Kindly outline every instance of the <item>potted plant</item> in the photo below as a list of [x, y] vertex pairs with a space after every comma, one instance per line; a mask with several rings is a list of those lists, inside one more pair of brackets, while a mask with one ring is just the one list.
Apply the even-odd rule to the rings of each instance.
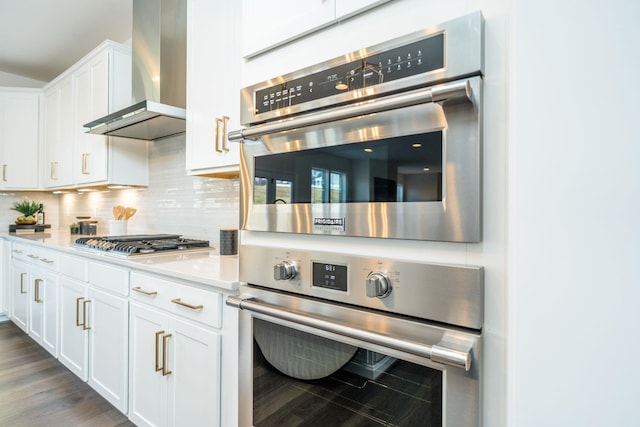
[[79, 226], [77, 223], [73, 223], [69, 225], [70, 229], [70, 233], [73, 234], [78, 234], [79, 232]]
[[39, 209], [41, 203], [37, 202], [28, 200], [23, 200], [14, 202], [13, 207], [10, 209], [20, 212], [22, 215], [16, 218], [15, 223], [19, 225], [31, 225], [36, 224], [36, 218], [35, 216]]

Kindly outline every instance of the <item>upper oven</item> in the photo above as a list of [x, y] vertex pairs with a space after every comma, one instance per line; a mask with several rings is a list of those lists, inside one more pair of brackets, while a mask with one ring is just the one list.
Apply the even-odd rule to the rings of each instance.
[[344, 55], [335, 59], [256, 84], [242, 90], [241, 121], [245, 128], [229, 132], [229, 140], [241, 140], [241, 225], [244, 230], [462, 242], [481, 241], [483, 20], [478, 12], [409, 35]]

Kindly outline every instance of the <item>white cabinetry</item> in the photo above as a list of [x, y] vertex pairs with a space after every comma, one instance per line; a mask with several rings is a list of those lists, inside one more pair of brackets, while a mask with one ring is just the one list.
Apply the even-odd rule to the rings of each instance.
[[235, 1], [209, 0], [188, 0], [187, 71], [187, 102], [186, 167], [189, 174], [222, 177], [237, 177], [239, 172], [239, 143], [229, 143], [226, 135], [229, 130], [237, 129], [239, 125], [241, 58], [239, 51], [240, 23], [240, 3]]
[[44, 154], [44, 163], [43, 179], [45, 188], [72, 186], [73, 182], [73, 171], [72, 167], [73, 151], [73, 82], [71, 74], [65, 76], [54, 85], [44, 91], [44, 121], [43, 126]]
[[28, 333], [28, 317], [29, 299], [28, 290], [29, 288], [28, 265], [24, 262], [15, 259], [11, 261], [11, 279], [10, 283], [11, 289], [10, 295], [11, 295], [12, 308], [11, 317], [12, 321], [26, 333]]
[[0, 188], [22, 190], [37, 189], [39, 184], [38, 176], [39, 130], [40, 90], [1, 88], [0, 93], [0, 161], [1, 173]]
[[57, 275], [52, 271], [39, 267], [31, 267], [29, 274], [29, 320], [28, 327], [30, 336], [43, 347], [57, 358], [58, 342], [58, 325], [57, 320], [58, 298], [58, 292]]
[[57, 266], [57, 253], [31, 245], [14, 244], [12, 248], [11, 279], [12, 320], [32, 338], [53, 355], [57, 357], [58, 343], [58, 326], [57, 321], [58, 299], [58, 290], [56, 270]]
[[[61, 255], [60, 260], [60, 343], [59, 360], [80, 378], [86, 381], [106, 399], [123, 413], [127, 413], [128, 393], [128, 301], [125, 294], [119, 295], [109, 289], [99, 288], [102, 283], [112, 283], [114, 289], [128, 289], [128, 271], [103, 264], [90, 262], [82, 258], [65, 255]], [[87, 283], [88, 277], [101, 277], [98, 284]]]
[[131, 59], [130, 48], [110, 41], [106, 41], [45, 87], [45, 131], [44, 135], [46, 159], [44, 166], [45, 188], [78, 187], [114, 184], [148, 186], [148, 141], [134, 141], [85, 133], [83, 125], [131, 104]]
[[220, 361], [221, 355], [220, 334], [211, 327], [219, 328], [221, 324], [222, 296], [217, 293], [192, 288], [147, 275], [131, 273], [132, 289], [130, 311], [130, 393], [129, 418], [138, 426], [153, 426], [220, 425]]
[[242, 51], [244, 57], [251, 57], [325, 27], [335, 22], [365, 11], [391, 0], [312, 0], [302, 3], [295, 0], [279, 0], [268, 2], [257, 0], [242, 0], [243, 26], [243, 44]]

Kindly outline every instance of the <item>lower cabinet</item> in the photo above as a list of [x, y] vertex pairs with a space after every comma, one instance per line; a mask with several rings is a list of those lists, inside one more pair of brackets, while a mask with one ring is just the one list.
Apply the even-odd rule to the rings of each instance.
[[10, 293], [12, 304], [11, 317], [12, 321], [26, 333], [28, 333], [28, 319], [29, 297], [28, 293], [29, 287], [29, 268], [28, 264], [20, 261], [12, 260], [11, 265]]
[[59, 280], [60, 294], [60, 339], [59, 360], [80, 378], [87, 382], [107, 400], [123, 413], [127, 413], [128, 401], [128, 302], [127, 298], [108, 293], [76, 280], [61, 276]]
[[131, 302], [130, 307], [130, 394], [129, 419], [139, 426], [220, 426], [220, 335], [214, 331], [190, 321], [170, 315], [163, 311], [134, 302]]
[[57, 343], [58, 332], [57, 315], [58, 300], [57, 283], [57, 275], [53, 272], [43, 269], [33, 267], [30, 271], [28, 284], [29, 290], [29, 319], [28, 326], [29, 334], [32, 338], [53, 355], [57, 357], [57, 352], [58, 348]]

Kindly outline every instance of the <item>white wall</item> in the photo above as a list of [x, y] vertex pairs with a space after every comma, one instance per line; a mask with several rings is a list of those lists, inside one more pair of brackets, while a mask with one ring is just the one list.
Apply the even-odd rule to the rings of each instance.
[[47, 83], [42, 81], [32, 79], [9, 73], [0, 71], [0, 87], [6, 86], [7, 87], [37, 88], [41, 88]]
[[640, 145], [639, 108], [636, 85], [640, 68], [640, 3], [624, 0], [569, 2], [550, 0], [526, 1], [512, 0], [510, 13], [509, 168], [508, 356], [508, 421], [510, 426], [638, 426], [638, 396], [640, 347], [635, 329], [640, 323], [640, 224]]

